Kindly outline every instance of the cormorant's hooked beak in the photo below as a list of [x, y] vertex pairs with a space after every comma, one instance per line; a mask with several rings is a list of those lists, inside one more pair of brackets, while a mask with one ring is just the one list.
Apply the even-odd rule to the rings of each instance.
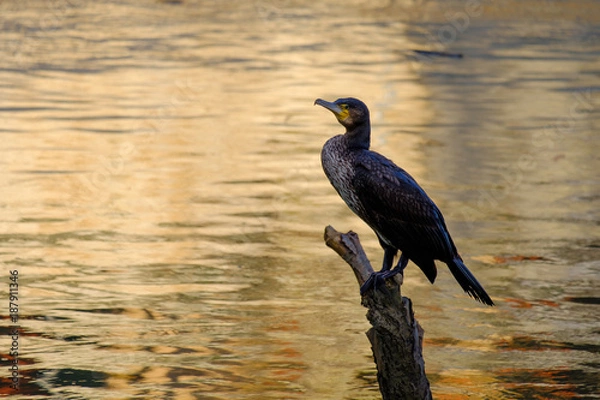
[[348, 111], [343, 109], [335, 103], [333, 102], [329, 102], [319, 98], [315, 100], [314, 105], [319, 105], [329, 110], [336, 116], [338, 120], [342, 121], [348, 117]]

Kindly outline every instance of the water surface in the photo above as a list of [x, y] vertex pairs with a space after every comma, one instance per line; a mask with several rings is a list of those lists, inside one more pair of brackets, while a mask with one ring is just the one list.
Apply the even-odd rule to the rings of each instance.
[[[20, 392], [10, 391], [4, 374], [0, 393], [22, 398], [93, 399], [379, 399], [375, 371], [365, 333], [368, 326], [351, 271], [321, 240], [324, 226], [357, 231], [375, 265], [383, 256], [373, 232], [348, 210], [322, 174], [318, 154], [326, 139], [342, 130], [330, 113], [312, 105], [315, 98], [359, 97], [372, 108], [373, 146], [413, 174], [441, 208], [462, 256], [499, 306], [487, 309], [466, 297], [441, 263], [438, 281], [432, 286], [414, 265], [408, 267], [402, 292], [413, 300], [416, 314], [425, 330], [426, 368], [436, 399], [598, 399], [600, 242], [599, 238], [600, 8], [594, 1], [552, 2], [337, 1], [319, 4], [303, 1], [111, 1], [0, 2], [2, 28], [0, 50], [0, 260], [4, 272], [0, 292], [7, 299], [10, 269], [20, 271]], [[414, 49], [462, 54], [462, 58], [421, 55]], [[7, 308], [2, 312], [4, 335], [11, 326]], [[5, 360], [11, 344], [3, 338], [1, 351]]]

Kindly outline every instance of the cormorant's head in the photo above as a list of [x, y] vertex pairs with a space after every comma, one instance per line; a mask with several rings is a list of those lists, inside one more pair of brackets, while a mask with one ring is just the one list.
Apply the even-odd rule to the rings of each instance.
[[320, 99], [315, 100], [314, 104], [317, 104], [324, 107], [332, 112], [343, 126], [350, 132], [359, 127], [363, 126], [368, 128], [370, 123], [369, 115], [369, 111], [366, 105], [361, 101], [355, 98], [341, 98], [334, 102], [330, 102]]

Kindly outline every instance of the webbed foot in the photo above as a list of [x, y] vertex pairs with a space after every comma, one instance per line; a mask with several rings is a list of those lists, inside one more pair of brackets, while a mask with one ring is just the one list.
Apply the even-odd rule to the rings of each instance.
[[408, 262], [408, 258], [402, 254], [399, 261], [397, 265], [394, 269], [390, 270], [386, 270], [385, 266], [381, 271], [372, 273], [369, 277], [363, 284], [360, 288], [360, 292], [361, 296], [371, 289], [377, 290], [383, 285], [385, 285], [385, 281], [390, 278], [398, 274], [402, 274], [404, 269]]
[[375, 290], [379, 290], [384, 284], [385, 286], [385, 281], [390, 278], [391, 278], [402, 271], [398, 269], [396, 269], [389, 271], [381, 271], [372, 273], [369, 277], [363, 284], [360, 288], [360, 292], [361, 296], [363, 295], [371, 289]]

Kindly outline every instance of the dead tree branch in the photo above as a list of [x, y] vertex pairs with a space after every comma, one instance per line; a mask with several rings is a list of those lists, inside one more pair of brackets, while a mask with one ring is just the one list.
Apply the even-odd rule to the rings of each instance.
[[[401, 276], [397, 274], [395, 279], [389, 279], [384, 287], [377, 290], [369, 290], [362, 298], [362, 305], [368, 309], [367, 318], [373, 327], [366, 334], [371, 343], [373, 355], [378, 370], [377, 377], [383, 400], [421, 400], [432, 399], [429, 382], [426, 378], [422, 350], [423, 330], [415, 319], [410, 299], [400, 296]], [[351, 231], [342, 235], [331, 226], [326, 226], [324, 237], [326, 244], [340, 255], [351, 266], [360, 287], [374, 271], [361, 245], [357, 234]]]

